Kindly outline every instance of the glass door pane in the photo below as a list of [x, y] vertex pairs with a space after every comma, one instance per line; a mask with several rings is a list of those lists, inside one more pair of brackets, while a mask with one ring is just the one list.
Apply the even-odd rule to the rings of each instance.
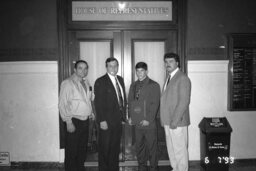
[[[87, 61], [87, 62], [89, 66], [88, 76], [87, 77], [92, 87], [93, 87], [96, 80], [98, 78], [106, 73], [105, 62], [105, 61], [111, 54], [111, 41], [83, 41], [79, 42], [80, 55], [80, 59]], [[97, 139], [97, 135], [96, 122], [90, 120], [89, 130], [88, 147], [87, 151], [88, 149], [87, 157], [86, 161], [96, 161], [98, 160]]]
[[[166, 31], [168, 30], [161, 31], [150, 30], [146, 31], [124, 31], [124, 61], [127, 63], [124, 66], [124, 71], [126, 71], [124, 74], [126, 81], [126, 86], [129, 87], [132, 82], [137, 80], [135, 73], [135, 67], [136, 63], [142, 61], [147, 63], [149, 74], [148, 72], [149, 77], [159, 83], [161, 89], [162, 88], [165, 80], [165, 70], [163, 57], [166, 52], [177, 52], [177, 33], [172, 31]], [[134, 127], [127, 127], [124, 133], [128, 136], [125, 136], [125, 161], [136, 161], [135, 142], [136, 144], [135, 136]], [[168, 160], [168, 156], [166, 146], [164, 130], [160, 124], [160, 117], [158, 114], [156, 118], [158, 137], [158, 153], [159, 159], [161, 164], [169, 164]]]
[[[163, 87], [165, 77], [164, 74], [165, 72], [163, 59], [164, 53], [165, 42], [161, 41], [152, 41], [150, 42], [134, 42], [134, 64], [135, 66], [137, 62], [143, 62], [147, 63], [148, 67], [148, 76], [160, 84], [160, 87]], [[133, 76], [136, 78], [136, 75]]]
[[[148, 77], [159, 83], [161, 90], [163, 86], [165, 79], [165, 73], [164, 62], [163, 58], [165, 51], [165, 41], [148, 41], [150, 40], [140, 41], [142, 40], [137, 41], [135, 40], [133, 44], [133, 50], [134, 48], [133, 55], [134, 53], [133, 58], [134, 63], [133, 64], [134, 68], [137, 62], [142, 62], [140, 61], [147, 63], [148, 67]], [[165, 141], [165, 136], [164, 131], [160, 124], [160, 117], [161, 116], [157, 115], [156, 122], [157, 122], [158, 136], [158, 144], [159, 150], [158, 155], [160, 160], [164, 160], [168, 159]], [[135, 71], [133, 77], [136, 78], [132, 80], [137, 80], [136, 74]]]
[[89, 66], [89, 72], [87, 77], [90, 82], [91, 85], [93, 86], [96, 79], [105, 74], [106, 72], [105, 64], [105, 60], [111, 55], [111, 42], [109, 41], [104, 41], [106, 42], [100, 41], [101, 42], [91, 41], [82, 41], [84, 42], [80, 42], [80, 59], [87, 61]]

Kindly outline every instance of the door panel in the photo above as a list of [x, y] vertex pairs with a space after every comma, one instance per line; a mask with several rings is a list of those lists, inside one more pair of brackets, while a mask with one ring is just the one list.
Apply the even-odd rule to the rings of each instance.
[[[73, 64], [76, 60], [81, 59], [86, 60], [89, 64], [89, 76], [92, 84], [95, 80], [94, 76], [90, 76], [92, 73], [90, 72], [91, 66], [99, 68], [105, 68], [105, 59], [110, 56], [113, 56], [113, 52], [114, 36], [115, 33], [111, 31], [75, 31], [73, 32], [69, 32], [69, 47], [68, 49], [71, 68], [71, 71], [73, 71]], [[102, 72], [103, 71], [96, 71], [96, 73], [93, 73], [97, 79], [98, 76], [99, 77]]]
[[95, 80], [102, 75], [103, 75], [106, 73], [105, 64], [105, 60], [110, 56], [111, 52], [111, 41], [88, 41], [84, 40], [80, 42], [80, 59], [87, 61], [89, 66], [89, 72], [87, 77], [91, 85], [94, 85]]
[[[105, 64], [106, 58], [113, 56], [117, 58], [119, 62], [119, 70], [118, 74], [122, 76], [124, 79], [127, 95], [131, 83], [136, 80], [135, 71], [134, 67], [137, 62], [142, 61], [146, 62], [148, 65], [149, 73], [149, 77], [158, 82], [162, 88], [165, 77], [163, 58], [164, 53], [170, 51], [177, 52], [177, 33], [174, 31], [167, 31], [163, 30], [159, 31], [126, 31], [119, 30], [115, 31], [78, 31], [69, 33], [69, 55], [71, 67], [73, 71], [73, 61], [80, 59], [86, 60], [89, 65], [88, 79], [93, 86], [96, 79], [106, 73]], [[134, 130], [134, 126], [124, 125], [123, 133], [120, 148], [121, 148], [120, 161], [136, 161]], [[165, 138], [163, 130], [160, 126], [159, 119], [159, 114], [157, 118], [158, 122], [158, 135], [160, 160], [168, 160], [167, 152], [165, 142]], [[95, 128], [91, 127], [90, 129], [89, 149], [87, 161], [97, 161], [97, 148], [93, 144], [96, 139], [96, 137], [91, 134], [97, 132]], [[91, 121], [91, 126], [94, 124]]]
[[[159, 83], [162, 89], [164, 83], [165, 77], [165, 72], [163, 59], [164, 53], [170, 51], [177, 52], [177, 36], [176, 32], [168, 31], [124, 31], [124, 60], [126, 60], [129, 65], [124, 65], [124, 70], [130, 72], [124, 73], [126, 82], [126, 86], [129, 87], [131, 83], [137, 79], [135, 75], [135, 66], [137, 62], [142, 61], [146, 62], [148, 64], [149, 76], [151, 78]], [[125, 133], [130, 136], [126, 137], [125, 142], [125, 160], [136, 160], [135, 146], [134, 144], [136, 140], [134, 138], [134, 127], [127, 126]], [[166, 148], [164, 129], [160, 126], [160, 117], [158, 113], [156, 120], [157, 119], [158, 138], [159, 160], [168, 160], [168, 156]]]
[[[164, 48], [165, 42], [163, 41], [135, 41], [133, 45], [134, 47], [134, 64], [135, 66], [137, 62], [141, 62], [142, 61], [147, 63], [148, 65], [148, 76], [160, 84], [160, 87], [162, 87], [164, 83], [165, 73], [163, 58], [164, 54]], [[134, 77], [136, 77], [136, 74], [134, 74]]]
[[[156, 80], [160, 85], [162, 87], [164, 80], [164, 73], [163, 56], [165, 52], [177, 52], [177, 31], [168, 31], [162, 30], [160, 31], [124, 31], [124, 59], [125, 63], [124, 68], [125, 71], [124, 76], [126, 79], [126, 85], [130, 85], [131, 82], [135, 80], [135, 72], [134, 67], [139, 60], [147, 62], [149, 66], [149, 76], [153, 76], [152, 78]], [[154, 76], [156, 72], [159, 73], [158, 77]]]
[[[73, 70], [75, 60], [81, 59], [87, 61], [89, 68], [87, 78], [93, 88], [95, 80], [106, 73], [105, 62], [106, 59], [114, 54], [114, 45], [116, 40], [114, 38], [116, 33], [111, 31], [78, 31], [74, 32], [69, 32], [69, 53], [71, 69]], [[96, 162], [98, 159], [98, 154], [97, 139], [98, 129], [95, 121], [90, 120], [89, 125], [89, 130], [88, 151], [86, 161], [89, 162]], [[116, 49], [115, 53], [117, 53]]]

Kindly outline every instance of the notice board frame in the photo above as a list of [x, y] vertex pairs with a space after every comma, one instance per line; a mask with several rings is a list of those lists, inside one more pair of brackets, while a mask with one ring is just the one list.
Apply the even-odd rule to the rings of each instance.
[[228, 49], [229, 64], [228, 71], [228, 111], [256, 111], [256, 33], [233, 33], [228, 35], [228, 43], [227, 41]]

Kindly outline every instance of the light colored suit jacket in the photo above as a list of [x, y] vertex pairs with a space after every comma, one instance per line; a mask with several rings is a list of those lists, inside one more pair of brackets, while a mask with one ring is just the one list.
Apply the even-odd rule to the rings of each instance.
[[184, 73], [179, 70], [178, 71], [171, 79], [165, 90], [163, 92], [161, 97], [160, 110], [161, 123], [163, 126], [166, 125], [174, 125], [178, 127], [187, 126], [190, 124], [189, 108], [191, 91], [191, 84], [190, 80]]
[[66, 122], [70, 122], [72, 118], [75, 118], [81, 120], [86, 120], [92, 113], [92, 109], [91, 102], [93, 99], [93, 95], [92, 91], [89, 91], [90, 84], [89, 83], [87, 79], [84, 82], [87, 88], [87, 92], [86, 92], [77, 76], [74, 74], [68, 78], [61, 83], [61, 86], [59, 100], [59, 107], [60, 113], [62, 120]]

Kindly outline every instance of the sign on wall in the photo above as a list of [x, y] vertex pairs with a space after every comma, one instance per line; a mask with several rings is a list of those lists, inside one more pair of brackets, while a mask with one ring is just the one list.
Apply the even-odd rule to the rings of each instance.
[[0, 166], [10, 166], [10, 159], [9, 152], [0, 152]]
[[229, 56], [230, 60], [229, 67], [229, 85], [228, 89], [229, 95], [228, 104], [229, 110], [234, 111], [256, 111], [256, 34], [231, 34], [229, 37]]
[[125, 2], [109, 1], [99, 1], [101, 2], [93, 1], [72, 1], [72, 21], [172, 21], [172, 1], [129, 1]]

